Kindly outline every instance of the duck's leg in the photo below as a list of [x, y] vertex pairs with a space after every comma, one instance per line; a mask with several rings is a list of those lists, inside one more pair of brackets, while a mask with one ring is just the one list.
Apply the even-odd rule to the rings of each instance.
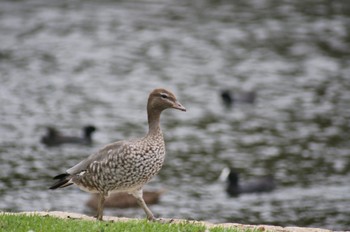
[[97, 220], [101, 220], [102, 222], [103, 216], [103, 212], [105, 199], [105, 195], [103, 193], [99, 193], [98, 202], [97, 217], [96, 215]]
[[155, 221], [156, 219], [151, 211], [147, 206], [143, 198], [143, 190], [141, 189], [130, 193], [136, 198], [138, 204], [145, 212], [147, 216], [147, 219], [151, 221]]

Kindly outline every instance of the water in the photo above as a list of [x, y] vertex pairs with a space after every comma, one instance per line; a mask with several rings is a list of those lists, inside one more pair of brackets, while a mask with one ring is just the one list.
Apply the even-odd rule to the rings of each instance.
[[[158, 177], [147, 185], [147, 189], [164, 188], [168, 190], [162, 197], [160, 204], [151, 206], [156, 216], [226, 222], [316, 227], [343, 230], [350, 229], [350, 146], [349, 142], [350, 64], [350, 4], [346, 1], [305, 1], [301, 2], [283, 1], [125, 1], [28, 1], [0, 1], [0, 68], [1, 72], [0, 101], [0, 209], [7, 211], [57, 210], [95, 214], [83, 204], [90, 196], [74, 187], [53, 192], [46, 189], [52, 182], [51, 177], [70, 167], [105, 144], [115, 140], [142, 136], [147, 129], [145, 108], [147, 95], [153, 88], [161, 86], [173, 90], [189, 112], [168, 111], [163, 114], [162, 125], [167, 145], [166, 163]], [[217, 180], [221, 170], [229, 164], [240, 171], [243, 179], [273, 173], [279, 185], [275, 192], [264, 194], [243, 195], [237, 198], [229, 198], [224, 191], [224, 184]], [[99, 129], [94, 137], [95, 143], [90, 147], [68, 146], [48, 148], [39, 143], [47, 125], [55, 125], [67, 134], [79, 135], [81, 126], [94, 123]], [[219, 91], [226, 88], [236, 91], [256, 90], [258, 99], [254, 105], [239, 104], [230, 109], [224, 107], [219, 96]], [[104, 214], [132, 217], [144, 217], [143, 210], [137, 209], [107, 209]]]

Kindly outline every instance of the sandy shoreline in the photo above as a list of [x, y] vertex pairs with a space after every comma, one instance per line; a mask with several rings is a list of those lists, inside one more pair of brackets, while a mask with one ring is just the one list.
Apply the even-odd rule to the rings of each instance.
[[[226, 223], [216, 224], [208, 222], [202, 221], [191, 221], [180, 219], [174, 219], [174, 223], [188, 222], [195, 223], [204, 224], [208, 228], [216, 226], [229, 227], [246, 229], [250, 228], [251, 229], [256, 229], [260, 231], [264, 231], [287, 232], [331, 232], [331, 230], [316, 228], [292, 227], [286, 227], [266, 225], [249, 225], [234, 223]], [[56, 211], [50, 211], [46, 212], [40, 211], [34, 211], [32, 212], [28, 212], [10, 213], [2, 212], [8, 214], [26, 214], [30, 215], [32, 214], [46, 216], [50, 216], [67, 219], [68, 218], [76, 219], [91, 220], [97, 220], [93, 217], [76, 213]], [[131, 218], [106, 216], [105, 216], [104, 217], [104, 221], [123, 221], [134, 220]]]

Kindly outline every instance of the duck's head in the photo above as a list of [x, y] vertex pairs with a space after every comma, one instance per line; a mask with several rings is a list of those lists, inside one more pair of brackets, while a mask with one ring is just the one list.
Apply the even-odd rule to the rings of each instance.
[[162, 88], [158, 88], [153, 90], [150, 94], [148, 99], [148, 103], [147, 107], [149, 112], [152, 111], [158, 111], [160, 112], [168, 108], [172, 108], [177, 109], [182, 111], [186, 111], [186, 108], [177, 100], [175, 95], [170, 91]]

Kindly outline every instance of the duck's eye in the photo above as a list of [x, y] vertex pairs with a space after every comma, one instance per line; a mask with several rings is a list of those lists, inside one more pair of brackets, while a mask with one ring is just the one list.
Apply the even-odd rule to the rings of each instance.
[[160, 94], [163, 99], [169, 98], [168, 97], [168, 95], [167, 95], [163, 93]]

